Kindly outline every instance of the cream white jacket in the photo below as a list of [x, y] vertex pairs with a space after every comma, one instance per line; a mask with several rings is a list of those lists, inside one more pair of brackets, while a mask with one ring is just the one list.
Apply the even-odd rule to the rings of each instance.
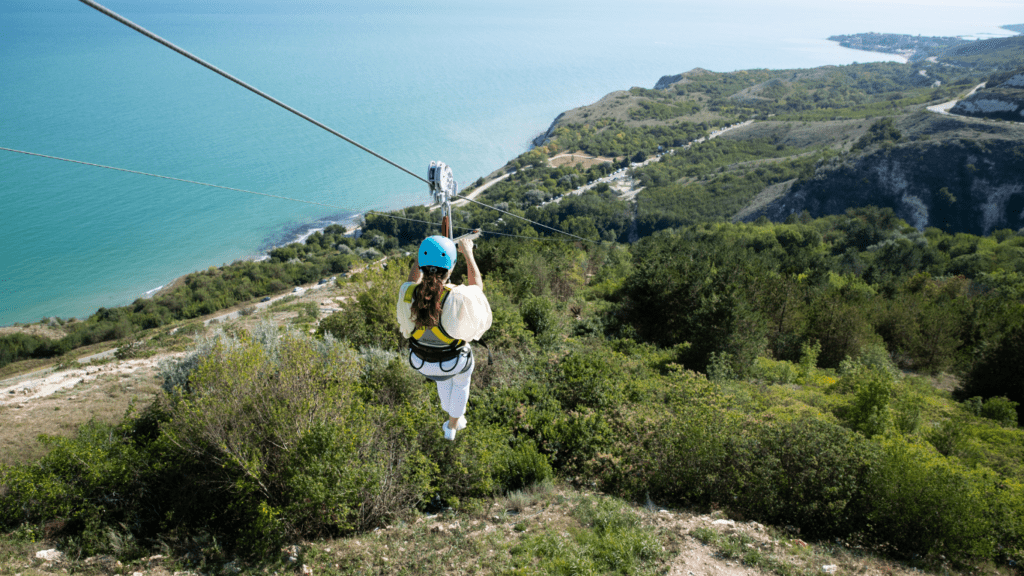
[[[446, 284], [452, 290], [442, 306], [441, 326], [447, 334], [453, 338], [468, 342], [480, 339], [492, 324], [492, 313], [483, 289], [475, 285], [460, 285]], [[400, 288], [397, 302], [396, 313], [402, 335], [407, 339], [415, 329], [415, 323], [412, 316], [410, 303], [405, 302], [406, 291], [413, 289], [418, 284], [406, 281]]]

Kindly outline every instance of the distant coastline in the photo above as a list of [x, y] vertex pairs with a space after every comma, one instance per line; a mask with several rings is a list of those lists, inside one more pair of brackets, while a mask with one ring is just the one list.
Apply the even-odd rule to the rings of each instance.
[[[958, 46], [965, 45], [980, 39], [966, 35], [942, 37], [887, 33], [868, 32], [855, 34], [830, 36], [828, 40], [836, 42], [843, 47], [862, 51], [896, 55], [908, 62], [918, 61], [937, 56], [942, 52]], [[1019, 34], [1024, 33], [1024, 23], [1014, 25], [1004, 25], [1000, 28]]]
[[330, 215], [305, 223], [292, 226], [269, 236], [260, 249], [260, 254], [253, 258], [257, 261], [266, 259], [270, 250], [282, 246], [298, 242], [303, 242], [317, 232], [322, 230], [331, 225], [342, 225], [348, 228], [356, 227], [365, 214], [362, 212], [353, 212], [340, 215]]
[[[276, 248], [294, 243], [303, 243], [312, 235], [332, 225], [342, 225], [351, 233], [359, 228], [359, 222], [365, 214], [352, 212], [344, 216], [333, 215], [317, 219], [311, 222], [290, 227], [285, 230], [270, 236], [271, 239], [265, 242], [259, 253], [243, 260], [258, 262], [270, 260], [270, 251]], [[152, 298], [167, 292], [180, 285], [187, 276], [197, 271], [193, 271], [182, 275], [158, 287], [145, 292], [140, 298]]]

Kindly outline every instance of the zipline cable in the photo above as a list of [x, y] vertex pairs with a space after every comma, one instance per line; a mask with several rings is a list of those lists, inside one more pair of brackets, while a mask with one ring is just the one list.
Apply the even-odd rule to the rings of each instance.
[[78, 0], [81, 2], [142, 34], [147, 37], [182, 55], [267, 100], [321, 128], [366, 152], [420, 180], [425, 183], [429, 183], [426, 179], [373, 151], [316, 120], [209, 63], [127, 19], [92, 0]]
[[[294, 114], [421, 181], [430, 185], [428, 180], [375, 152], [294, 108], [256, 88], [142, 27], [93, 0], [79, 0], [79, 1], [122, 24], [155, 41], [263, 98]], [[558, 233], [586, 242], [595, 242], [531, 220], [507, 211], [479, 202], [468, 197], [461, 197], [468, 201], [497, 211]], [[259, 195], [275, 197], [267, 194], [173, 178], [98, 165], [92, 165], [106, 168], [192, 183], [245, 192]], [[336, 207], [314, 202], [285, 198], [301, 202], [335, 208]], [[67, 161], [88, 165], [90, 163], [68, 160]], [[25, 153], [20, 151], [6, 148], [0, 148], [4, 150]], [[48, 157], [43, 155], [27, 153], [33, 155]]]
[[356, 212], [360, 211], [347, 208], [322, 203], [263, 193], [202, 182], [166, 176], [133, 170], [53, 156], [13, 149], [4, 147], [0, 147], [1, 150], [27, 155], [73, 163], [123, 172], [181, 182], [217, 188], [280, 199], [309, 204], [336, 209]]
[[[272, 198], [320, 206], [340, 210], [359, 213], [361, 211], [352, 208], [276, 195], [185, 179], [100, 164], [14, 149], [0, 146], [0, 150], [31, 156], [55, 160], [87, 166], [100, 168], [191, 184], [216, 188]], [[426, 224], [432, 226], [439, 223], [415, 219], [367, 209], [364, 214], [372, 214], [394, 219]], [[545, 238], [532, 237], [482, 230], [482, 233], [496, 235], [537, 240], [541, 240]], [[474, 229], [460, 226], [456, 229], [470, 231]]]
[[[488, 234], [515, 238], [519, 238], [533, 240], [547, 240], [567, 242], [573, 242], [576, 240], [571, 240], [555, 238], [544, 238], [537, 236], [527, 236], [511, 234], [472, 228], [463, 226], [453, 226], [453, 229], [458, 230], [472, 231], [477, 230], [482, 234]], [[434, 226], [439, 223], [404, 217], [395, 216], [387, 213], [372, 211], [368, 211], [367, 214], [373, 214], [407, 221], [420, 223]]]
[[531, 223], [556, 232], [566, 235], [584, 242], [597, 243], [595, 241], [583, 238], [555, 228], [540, 223], [501, 209], [475, 200], [465, 196], [457, 199], [463, 199], [478, 205], [495, 210], [502, 213]]

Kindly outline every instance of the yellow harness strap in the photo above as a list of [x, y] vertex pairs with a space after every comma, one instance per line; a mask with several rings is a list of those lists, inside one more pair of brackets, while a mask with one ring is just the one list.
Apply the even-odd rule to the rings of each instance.
[[[456, 341], [456, 340], [447, 336], [437, 327], [431, 327], [430, 330], [435, 337], [446, 344], [451, 344]], [[420, 327], [412, 333], [412, 338], [419, 340], [421, 339], [426, 330], [426, 327]]]
[[[428, 328], [437, 339], [446, 344], [451, 344], [457, 342], [462, 342], [450, 337], [441, 330], [439, 326]], [[410, 304], [413, 302], [415, 292], [420, 286], [416, 285], [406, 290], [403, 301]], [[420, 340], [427, 329], [426, 327], [420, 327], [411, 334], [412, 338], [416, 340]], [[441, 305], [451, 292], [451, 288], [445, 287]]]
[[407, 289], [403, 299], [405, 303], [412, 304], [415, 292], [419, 285], [414, 285]]

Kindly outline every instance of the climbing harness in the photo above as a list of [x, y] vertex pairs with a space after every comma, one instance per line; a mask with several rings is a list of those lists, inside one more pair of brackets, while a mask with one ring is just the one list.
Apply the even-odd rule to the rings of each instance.
[[[413, 364], [412, 355], [413, 351], [423, 362], [442, 363], [457, 358], [469, 348], [464, 340], [456, 339], [449, 335], [440, 324], [438, 326], [428, 327], [422, 326], [415, 329], [409, 338], [410, 352], [409, 362], [413, 368], [419, 370], [422, 366], [418, 367]], [[412, 304], [416, 291], [421, 287], [417, 285], [406, 290], [404, 297], [405, 303]], [[442, 309], [445, 302], [451, 293], [451, 289], [445, 286], [441, 300]]]
[[[442, 365], [449, 360], [438, 361], [438, 367], [444, 374], [437, 375], [421, 374], [429, 380], [436, 382], [445, 381], [467, 372], [472, 372], [475, 367], [475, 359], [471, 347], [467, 346], [461, 350], [460, 354], [453, 358], [454, 362], [451, 368], [446, 370]], [[409, 363], [412, 368], [418, 371], [428, 362], [425, 360], [417, 367], [412, 360], [413, 355], [410, 351]], [[458, 372], [454, 372], [455, 368], [459, 366], [461, 360], [464, 356], [467, 357], [464, 368]]]
[[[472, 371], [475, 366], [475, 358], [471, 348], [467, 345], [460, 349], [459, 353], [454, 356], [444, 360], [435, 361], [443, 374], [439, 375], [435, 375], [421, 374], [428, 379], [435, 382], [447, 380], [461, 374]], [[410, 366], [415, 370], [420, 371], [423, 366], [429, 362], [434, 362], [420, 356], [417, 351], [414, 355], [421, 359], [420, 365], [416, 366], [413, 361], [414, 352], [410, 351], [409, 360]], [[468, 357], [464, 367], [458, 372], [454, 372], [461, 362], [461, 358], [465, 356]], [[451, 361], [454, 360], [450, 369], [444, 369], [444, 363]]]

